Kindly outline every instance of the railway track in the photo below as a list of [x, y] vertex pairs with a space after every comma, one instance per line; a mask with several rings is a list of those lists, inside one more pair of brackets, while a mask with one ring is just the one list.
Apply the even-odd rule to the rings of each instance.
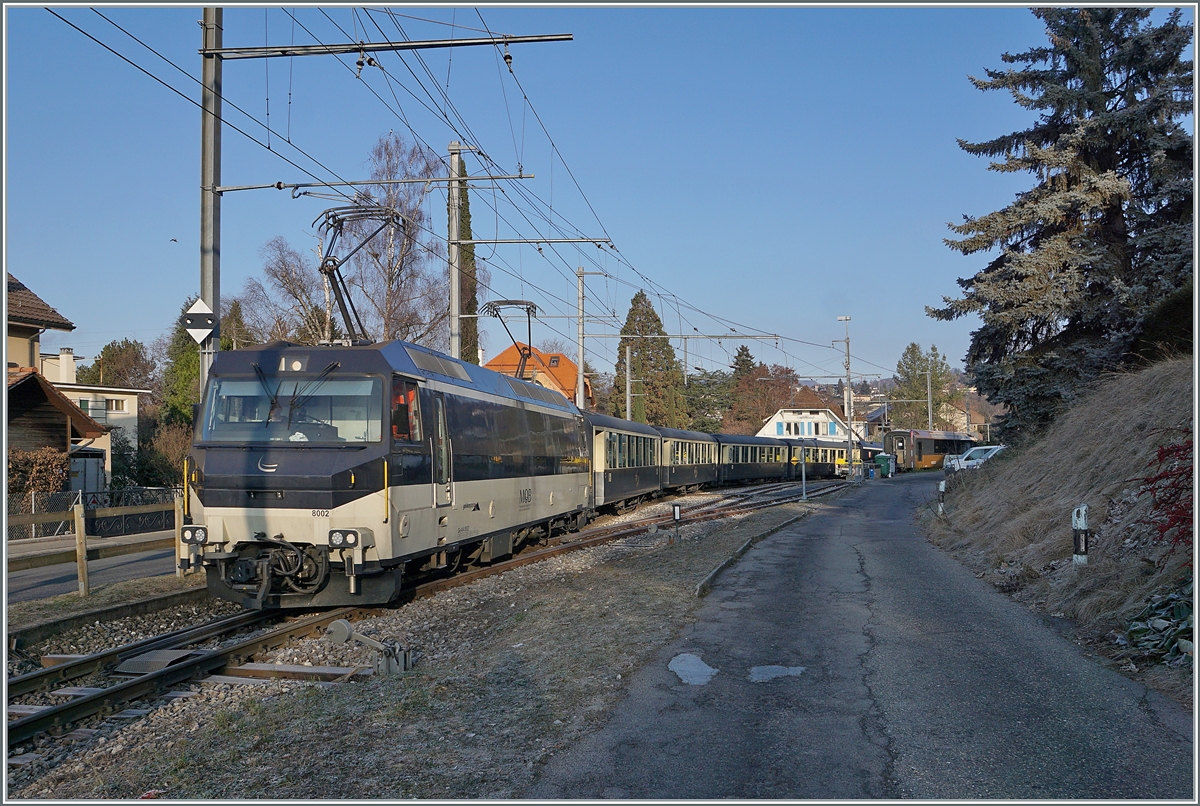
[[[6, 725], [9, 748], [44, 734], [63, 735], [71, 724], [95, 715], [114, 715], [127, 703], [171, 694], [171, 688], [187, 681], [216, 674], [242, 677], [305, 676], [307, 670], [287, 670], [246, 664], [257, 654], [275, 649], [293, 640], [318, 635], [334, 620], [360, 618], [369, 608], [342, 608], [297, 616], [279, 611], [251, 611], [157, 636], [89, 656], [65, 659], [61, 662], [8, 680], [9, 715], [18, 717]], [[659, 525], [674, 524], [672, 515], [654, 515], [628, 523], [597, 527], [549, 541], [547, 545], [532, 547], [506, 561], [418, 584], [407, 590], [403, 601], [421, 598], [529, 563], [542, 561], [561, 554], [655, 531]], [[681, 526], [744, 514], [802, 499], [794, 485], [780, 484], [761, 487], [682, 511]], [[113, 673], [141, 660], [145, 661], [134, 677], [113, 678], [117, 681], [105, 687], [54, 688], [99, 673]], [[213, 649], [183, 649], [248, 629], [255, 629], [284, 618], [284, 624]], [[69, 701], [55, 705], [20, 705], [12, 700], [37, 693], [71, 696]], [[809, 489], [808, 498], [816, 498], [844, 488], [844, 482]], [[345, 680], [360, 670], [324, 670], [327, 675], [338, 671]]]

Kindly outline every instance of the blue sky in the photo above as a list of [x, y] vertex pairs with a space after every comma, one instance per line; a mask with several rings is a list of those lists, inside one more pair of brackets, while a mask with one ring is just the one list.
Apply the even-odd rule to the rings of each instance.
[[[1027, 9], [1013, 7], [925, 8], [479, 8], [488, 30], [516, 35], [573, 33], [573, 42], [512, 45], [513, 69], [532, 107], [491, 47], [423, 52], [427, 74], [411, 55], [404, 58], [425, 84], [423, 90], [396, 53], [382, 56], [391, 84], [369, 68], [356, 80], [351, 55], [225, 63], [226, 120], [265, 141], [264, 113], [269, 96], [272, 128], [325, 166], [323, 170], [272, 135], [272, 152], [224, 128], [223, 185], [313, 181], [279, 157], [284, 153], [322, 178], [366, 179], [365, 160], [374, 141], [392, 129], [423, 140], [444, 156], [450, 139], [473, 139], [506, 172], [537, 175], [521, 184], [584, 237], [611, 237], [622, 258], [586, 247], [498, 246], [492, 258], [493, 298], [533, 299], [547, 315], [574, 315], [574, 266], [611, 274], [588, 278], [589, 316], [613, 311], [621, 321], [638, 287], [650, 292], [669, 332], [779, 334], [784, 340], [747, 342], [756, 357], [810, 374], [842, 372], [842, 315], [849, 315], [855, 372], [890, 375], [907, 343], [934, 344], [959, 367], [977, 321], [936, 322], [923, 313], [986, 263], [946, 248], [947, 223], [998, 209], [1029, 184], [1029, 177], [1000, 175], [959, 149], [955, 139], [982, 140], [1025, 127], [1032, 119], [1005, 94], [979, 92], [966, 78], [1003, 65], [999, 55], [1045, 43], [1044, 29]], [[5, 30], [5, 242], [7, 269], [76, 324], [75, 332], [43, 335], [45, 353], [65, 345], [90, 358], [110, 340], [129, 337], [149, 343], [171, 327], [185, 298], [199, 291], [199, 109], [198, 84], [85, 7], [56, 8], [56, 12], [181, 91], [180, 97], [40, 8], [7, 8]], [[260, 247], [279, 234], [304, 251], [315, 245], [310, 224], [330, 202], [269, 190], [225, 194], [222, 205], [222, 294], [236, 294], [261, 267]], [[100, 8], [107, 17], [194, 77], [200, 76], [200, 8]], [[472, 36], [483, 25], [474, 7], [393, 8], [400, 17], [373, 16], [393, 38], [427, 39]], [[225, 8], [225, 46], [314, 42], [281, 8]], [[362, 39], [367, 16], [347, 6], [296, 9], [298, 22], [324, 43]], [[511, 206], [472, 192], [475, 237], [528, 238], [547, 233], [521, 220]], [[739, 342], [689, 340], [689, 366], [726, 366]], [[447, 92], [468, 128], [455, 130], [415, 99], [437, 84]], [[574, 320], [548, 318], [535, 325], [534, 342], [556, 337], [574, 348]], [[588, 341], [589, 362], [611, 370], [616, 339]], [[483, 320], [489, 356], [510, 343], [499, 323]], [[444, 233], [444, 196], [434, 192], [428, 210]], [[596, 324], [588, 332], [616, 332], [620, 325]], [[411, 18], [457, 23], [457, 29]]]

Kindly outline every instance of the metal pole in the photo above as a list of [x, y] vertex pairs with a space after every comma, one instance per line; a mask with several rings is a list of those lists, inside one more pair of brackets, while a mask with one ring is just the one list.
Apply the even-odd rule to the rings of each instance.
[[802, 500], [807, 501], [806, 460], [807, 462], [807, 447], [801, 442], [801, 458], [802, 480]]
[[853, 396], [851, 372], [850, 339], [848, 329], [848, 324], [851, 319], [850, 316], [839, 316], [837, 320], [845, 322], [846, 334], [845, 343], [846, 347], [845, 370], [846, 368], [845, 409], [847, 420], [847, 481], [851, 480], [853, 475]]
[[[215, 191], [221, 180], [221, 129], [222, 61], [218, 55], [203, 55], [202, 60], [202, 114], [200, 257], [200, 298], [214, 314], [215, 321], [220, 322], [220, 195]], [[202, 45], [205, 51], [222, 47], [223, 9], [205, 7], [203, 11]], [[200, 392], [202, 395], [215, 354], [220, 348], [219, 331], [215, 329], [200, 345]]]
[[449, 265], [449, 355], [459, 360], [461, 351], [460, 315], [461, 311], [460, 270], [460, 226], [461, 206], [459, 181], [461, 177], [461, 144], [457, 141], [451, 141], [448, 147], [450, 160], [449, 183], [448, 259]]
[[577, 312], [578, 316], [577, 329], [577, 353], [576, 404], [578, 409], [583, 410], [585, 406], [584, 393], [584, 274], [582, 266], [577, 268]]
[[931, 382], [932, 370], [926, 371], [927, 379], [927, 400], [928, 422], [928, 429], [932, 431], [933, 422], [932, 409], [932, 403]]
[[626, 420], [632, 420], [631, 403], [632, 403], [631, 382], [631, 347], [627, 344], [625, 351], [626, 377], [625, 389], [626, 407]]

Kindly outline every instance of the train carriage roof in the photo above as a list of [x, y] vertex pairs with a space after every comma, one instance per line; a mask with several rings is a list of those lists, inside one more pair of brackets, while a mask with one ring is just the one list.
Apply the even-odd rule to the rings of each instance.
[[542, 405], [576, 415], [580, 413], [573, 403], [558, 392], [472, 364], [458, 360], [421, 346], [396, 340], [375, 344], [354, 346], [322, 345], [307, 345], [276, 341], [232, 351], [218, 352], [212, 374], [253, 374], [256, 363], [266, 371], [279, 371], [285, 367], [285, 362], [300, 361], [303, 373], [318, 373], [335, 360], [340, 364], [339, 371], [389, 374], [393, 372], [476, 390], [511, 400]]
[[717, 440], [713, 435], [700, 432], [662, 427], [654, 427], [663, 437], [668, 439], [685, 440], [703, 442], [714, 442]]
[[896, 429], [898, 430], [888, 431], [885, 436], [893, 434], [903, 434], [910, 435], [915, 438], [919, 438], [943, 440], [974, 440], [971, 436], [965, 433], [933, 430], [903, 429]]
[[719, 443], [723, 445], [760, 445], [783, 446], [787, 444], [783, 439], [768, 437], [762, 437], [743, 435], [736, 435], [716, 434], [714, 436]]
[[612, 431], [626, 431], [656, 437], [660, 437], [658, 430], [651, 426], [633, 421], [618, 418], [592, 412], [585, 412], [584, 416], [593, 428]]

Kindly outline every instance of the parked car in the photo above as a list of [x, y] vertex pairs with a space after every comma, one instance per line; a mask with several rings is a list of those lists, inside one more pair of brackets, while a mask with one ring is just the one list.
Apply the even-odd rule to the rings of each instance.
[[944, 468], [947, 478], [958, 471], [976, 468], [992, 457], [1005, 450], [1006, 445], [986, 445], [972, 448], [958, 456], [947, 457], [944, 463]]

